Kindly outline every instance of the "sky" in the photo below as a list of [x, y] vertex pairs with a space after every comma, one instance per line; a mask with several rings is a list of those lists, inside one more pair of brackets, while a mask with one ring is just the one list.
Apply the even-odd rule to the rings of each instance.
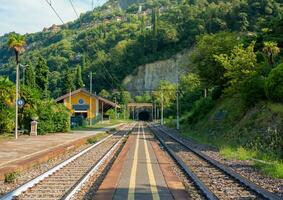
[[[62, 23], [45, 0], [0, 0], [0, 36], [13, 31], [21, 34], [30, 33], [41, 31], [45, 27], [49, 27], [53, 24], [62, 24]], [[76, 15], [70, 4], [70, 0], [51, 0], [51, 3], [65, 23], [77, 19]], [[88, 11], [92, 9], [92, 0], [72, 0], [73, 4], [75, 8], [79, 14]], [[93, 0], [94, 6], [101, 5], [106, 0]]]

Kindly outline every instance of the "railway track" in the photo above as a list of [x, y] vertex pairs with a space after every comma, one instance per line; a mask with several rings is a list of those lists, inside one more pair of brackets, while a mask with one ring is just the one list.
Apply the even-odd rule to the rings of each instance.
[[165, 148], [168, 152], [194, 183], [202, 192], [207, 199], [215, 200], [216, 199], [259, 199], [278, 200], [281, 198], [274, 194], [267, 191], [261, 188], [235, 172], [229, 168], [221, 164], [197, 150], [191, 147], [179, 138], [160, 127], [155, 125], [149, 125], [150, 129], [154, 132], [156, 137]]
[[13, 199], [30, 200], [34, 199], [39, 200], [43, 200], [67, 199], [71, 199], [83, 186], [87, 181], [98, 169], [105, 161], [118, 147], [122, 142], [125, 137], [132, 129], [134, 126], [133, 124], [129, 126], [125, 126], [115, 133], [110, 135], [98, 142], [72, 157], [63, 162], [51, 169], [32, 180], [24, 184], [2, 197], [1, 200], [11, 200]]

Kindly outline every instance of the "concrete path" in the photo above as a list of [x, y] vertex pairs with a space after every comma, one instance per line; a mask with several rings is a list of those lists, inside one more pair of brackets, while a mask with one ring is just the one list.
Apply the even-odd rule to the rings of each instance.
[[0, 180], [5, 173], [15, 170], [19, 170], [20, 171], [27, 168], [31, 165], [39, 163], [43, 161], [66, 151], [82, 144], [90, 137], [102, 132], [106, 131], [121, 125], [121, 124], [113, 126], [99, 129], [93, 131], [73, 131], [70, 133], [63, 133], [51, 134], [40, 136], [22, 136], [15, 140], [0, 141]]
[[167, 200], [171, 200], [175, 199], [182, 200], [188, 199], [187, 194], [183, 185], [175, 174], [173, 174], [171, 167], [170, 162], [166, 157], [164, 153], [156, 142], [149, 130], [144, 124], [140, 123], [134, 128], [132, 133], [129, 137], [125, 145], [112, 166], [99, 188], [94, 197], [94, 200]]
[[140, 200], [161, 199], [171, 200], [173, 199], [168, 189], [162, 173], [151, 145], [150, 142], [152, 140], [152, 136], [145, 132], [143, 126], [140, 126], [137, 132], [134, 133], [135, 141], [133, 146], [131, 147], [122, 172], [121, 177], [115, 192], [113, 200], [136, 199]]

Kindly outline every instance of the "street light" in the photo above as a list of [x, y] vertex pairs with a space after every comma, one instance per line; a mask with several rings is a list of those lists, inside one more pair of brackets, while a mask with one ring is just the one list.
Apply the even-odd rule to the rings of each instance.
[[89, 75], [90, 81], [90, 101], [89, 99], [90, 103], [90, 118], [89, 125], [92, 126], [92, 73], [91, 71]]
[[27, 65], [18, 64], [20, 65], [20, 66], [23, 70], [23, 85], [25, 85], [25, 71], [27, 67]]
[[179, 130], [180, 128], [180, 124], [179, 120], [180, 122], [179, 105], [179, 65], [177, 65], [177, 92], [176, 96], [177, 94], [176, 99], [176, 116], [177, 114], [176, 119], [176, 129]]

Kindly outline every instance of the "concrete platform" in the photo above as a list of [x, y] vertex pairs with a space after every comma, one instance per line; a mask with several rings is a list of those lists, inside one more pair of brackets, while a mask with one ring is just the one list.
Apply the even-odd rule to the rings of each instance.
[[164, 159], [164, 155], [157, 151], [161, 151], [155, 140], [148, 130], [141, 123], [135, 129], [122, 150], [100, 187], [94, 199], [99, 200], [108, 200], [112, 199], [116, 200], [135, 199], [141, 200], [160, 199], [172, 200], [177, 198], [180, 199], [187, 199], [187, 194], [183, 185], [173, 173], [171, 173], [168, 167], [168, 160]]
[[2, 180], [5, 174], [15, 171], [21, 171], [46, 161], [59, 155], [67, 151], [82, 145], [87, 141], [87, 139], [99, 133], [104, 132], [113, 128], [120, 126], [120, 123], [119, 125], [98, 129], [94, 131], [79, 131], [68, 133], [62, 133], [52, 134], [40, 136], [21, 136], [16, 140], [0, 141], [0, 179]]

